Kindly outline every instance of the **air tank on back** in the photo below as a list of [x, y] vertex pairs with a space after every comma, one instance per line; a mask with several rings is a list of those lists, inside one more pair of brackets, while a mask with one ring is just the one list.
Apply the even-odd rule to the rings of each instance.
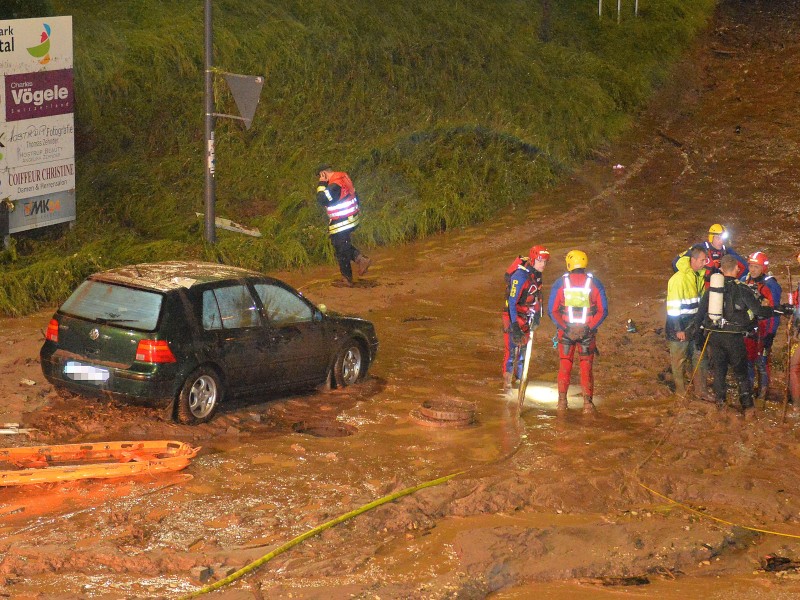
[[708, 311], [708, 316], [712, 323], [717, 324], [722, 319], [723, 311], [724, 274], [720, 273], [713, 273], [710, 278], [709, 298]]

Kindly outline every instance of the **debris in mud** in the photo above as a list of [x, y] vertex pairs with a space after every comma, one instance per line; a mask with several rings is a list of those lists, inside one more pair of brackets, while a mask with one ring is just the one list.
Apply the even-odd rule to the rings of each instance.
[[457, 428], [469, 426], [475, 423], [475, 415], [476, 407], [475, 403], [451, 397], [442, 397], [438, 399], [424, 401], [419, 408], [411, 411], [410, 416], [416, 422], [424, 426], [446, 428]]
[[201, 584], [205, 584], [211, 581], [214, 576], [214, 570], [209, 566], [199, 566], [193, 568], [190, 573], [192, 579], [201, 583]]
[[638, 576], [618, 577], [606, 576], [608, 577], [583, 578], [578, 581], [581, 583], [594, 585], [611, 586], [639, 586], [651, 584], [649, 578], [645, 576]]
[[670, 143], [676, 147], [681, 148], [684, 146], [684, 143], [678, 140], [672, 136], [666, 133], [659, 129], [657, 129], [656, 132], [659, 136]]
[[800, 561], [795, 561], [786, 557], [771, 555], [767, 555], [762, 560], [762, 569], [767, 572], [776, 572], [794, 570], [800, 569]]
[[4, 423], [0, 428], [0, 435], [10, 435], [29, 434], [36, 431], [35, 429], [21, 428], [19, 423]]

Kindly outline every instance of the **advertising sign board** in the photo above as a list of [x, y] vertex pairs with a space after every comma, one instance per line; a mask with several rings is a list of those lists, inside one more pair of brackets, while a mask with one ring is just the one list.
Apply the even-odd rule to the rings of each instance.
[[75, 186], [73, 55], [72, 18], [68, 16], [33, 19], [0, 20], [0, 198], [12, 201], [13, 209], [8, 216], [8, 233], [15, 233], [44, 226], [76, 220]]

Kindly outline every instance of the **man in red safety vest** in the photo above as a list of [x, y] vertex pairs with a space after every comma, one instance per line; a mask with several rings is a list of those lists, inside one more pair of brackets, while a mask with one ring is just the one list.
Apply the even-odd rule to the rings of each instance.
[[586, 271], [588, 264], [588, 257], [582, 250], [572, 250], [566, 256], [567, 272], [554, 283], [551, 289], [548, 306], [548, 313], [558, 329], [558, 346], [560, 362], [558, 377], [558, 412], [563, 413], [568, 408], [567, 395], [575, 351], [577, 347], [580, 361], [580, 377], [583, 394], [583, 413], [589, 415], [596, 413], [593, 401], [593, 360], [596, 353], [596, 332], [608, 314], [607, 298], [604, 287], [598, 279]]
[[358, 199], [352, 182], [347, 173], [334, 171], [330, 165], [324, 164], [317, 167], [318, 182], [316, 192], [317, 202], [326, 209], [329, 221], [328, 230], [342, 277], [341, 281], [333, 285], [345, 287], [353, 287], [353, 276], [351, 262], [356, 264], [359, 276], [366, 274], [371, 262], [369, 258], [365, 256], [352, 244], [351, 235], [360, 222], [360, 211]]

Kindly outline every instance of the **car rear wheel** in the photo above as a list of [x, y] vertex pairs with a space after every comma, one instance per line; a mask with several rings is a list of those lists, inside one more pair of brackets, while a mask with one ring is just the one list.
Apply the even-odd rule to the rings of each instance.
[[346, 387], [355, 383], [366, 373], [366, 364], [362, 349], [359, 343], [354, 340], [349, 340], [343, 347], [337, 356], [334, 366], [333, 373], [337, 387]]
[[224, 387], [220, 377], [214, 370], [207, 367], [200, 367], [187, 378], [178, 396], [176, 411], [176, 421], [185, 424], [199, 424], [209, 421], [215, 413], [224, 396]]

